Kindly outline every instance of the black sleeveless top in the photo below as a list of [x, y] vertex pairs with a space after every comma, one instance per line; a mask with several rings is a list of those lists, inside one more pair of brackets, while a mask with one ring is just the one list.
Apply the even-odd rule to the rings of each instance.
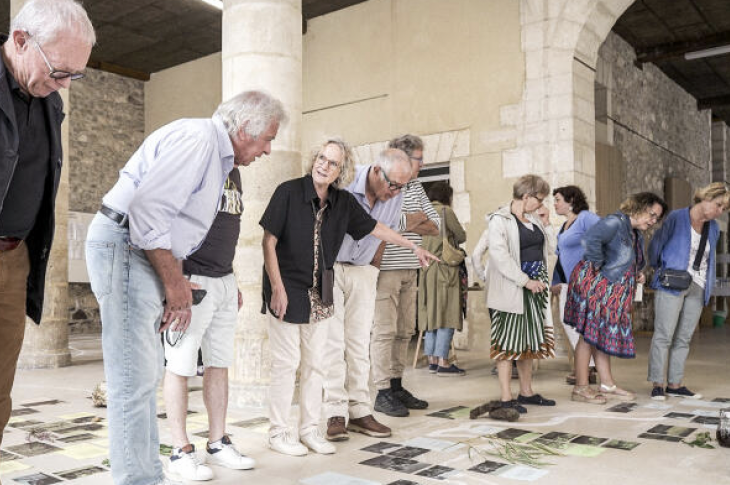
[[543, 254], [544, 236], [541, 230], [534, 224], [532, 224], [533, 228], [531, 231], [519, 218], [515, 217], [518, 226], [520, 243], [520, 262], [537, 261], [543, 261]]

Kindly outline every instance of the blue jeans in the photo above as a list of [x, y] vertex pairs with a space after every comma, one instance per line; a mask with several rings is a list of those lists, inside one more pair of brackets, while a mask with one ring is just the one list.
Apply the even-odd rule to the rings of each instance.
[[432, 331], [425, 331], [424, 355], [438, 357], [445, 359], [447, 359], [449, 354], [451, 343], [455, 330], [452, 328], [443, 328]]
[[153, 485], [163, 481], [164, 475], [159, 456], [159, 440], [156, 413], [156, 392], [163, 368], [163, 352], [158, 332], [163, 308], [164, 291], [158, 276], [143, 252], [130, 247], [129, 231], [101, 214], [97, 214], [89, 227], [86, 244], [86, 260], [92, 289], [99, 303], [102, 326], [102, 342], [107, 389], [108, 418], [111, 468], [115, 485]]

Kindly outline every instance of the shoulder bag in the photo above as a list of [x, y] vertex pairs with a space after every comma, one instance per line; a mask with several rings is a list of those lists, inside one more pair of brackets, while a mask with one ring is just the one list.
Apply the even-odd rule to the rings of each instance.
[[443, 207], [440, 231], [442, 239], [442, 248], [441, 261], [450, 266], [458, 266], [465, 260], [465, 253], [461, 248], [452, 246], [446, 234], [445, 226], [446, 224], [446, 207]]
[[[681, 291], [685, 290], [690, 287], [692, 280], [692, 275], [686, 270], [678, 270], [665, 268], [659, 273], [658, 283], [660, 287], [672, 290]], [[699, 271], [702, 258], [704, 254], [709, 232], [709, 222], [705, 222], [702, 230], [699, 247], [693, 263], [693, 271]]]

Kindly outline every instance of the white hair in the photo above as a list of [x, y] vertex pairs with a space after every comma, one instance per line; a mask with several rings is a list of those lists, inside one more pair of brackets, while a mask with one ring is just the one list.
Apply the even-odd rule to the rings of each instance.
[[28, 33], [40, 44], [46, 44], [55, 40], [60, 34], [69, 33], [77, 35], [91, 47], [96, 43], [96, 37], [94, 29], [84, 8], [74, 0], [29, 0], [23, 6], [16, 16], [11, 20], [10, 32], [23, 31]]
[[246, 134], [255, 138], [268, 128], [272, 123], [285, 124], [288, 118], [281, 102], [264, 91], [245, 91], [220, 104], [214, 115], [221, 119], [229, 134], [235, 137], [243, 127]]
[[392, 168], [396, 165], [407, 170], [410, 174], [412, 167], [407, 154], [403, 150], [396, 148], [387, 148], [378, 154], [373, 164], [375, 166], [379, 166], [386, 174], [390, 174]]

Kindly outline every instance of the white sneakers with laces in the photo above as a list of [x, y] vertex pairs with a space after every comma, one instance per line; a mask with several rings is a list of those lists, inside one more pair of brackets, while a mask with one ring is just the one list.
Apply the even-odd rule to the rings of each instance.
[[316, 453], [325, 454], [334, 454], [336, 451], [336, 447], [325, 439], [319, 430], [315, 428], [315, 429], [300, 437], [302, 443], [308, 448]]
[[292, 456], [304, 456], [308, 454], [307, 448], [301, 443], [291, 431], [287, 430], [278, 434], [269, 436], [269, 445], [272, 450], [284, 454]]
[[206, 448], [206, 463], [221, 466], [231, 469], [242, 470], [248, 470], [254, 468], [255, 464], [255, 460], [239, 453], [226, 434], [220, 441], [210, 444]]
[[179, 476], [184, 479], [194, 481], [204, 481], [211, 480], [214, 476], [213, 471], [207, 466], [203, 464], [197, 455], [194, 445], [190, 444], [191, 450], [189, 451], [179, 448], [175, 448], [170, 458], [169, 467], [169, 471]]

